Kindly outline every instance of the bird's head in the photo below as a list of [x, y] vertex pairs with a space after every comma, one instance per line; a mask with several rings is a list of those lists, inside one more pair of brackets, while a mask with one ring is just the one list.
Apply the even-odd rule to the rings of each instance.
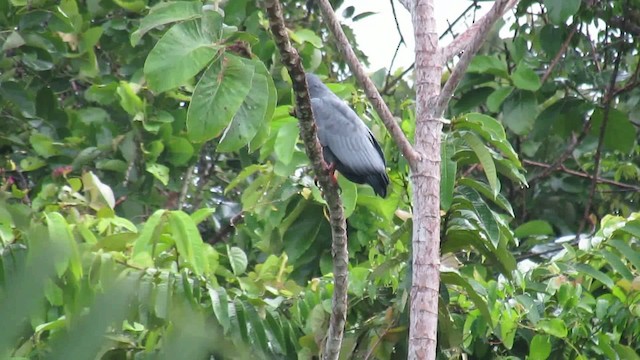
[[324, 93], [331, 92], [323, 83], [317, 75], [310, 73], [306, 73], [306, 79], [309, 91], [310, 97], [315, 98], [320, 97]]

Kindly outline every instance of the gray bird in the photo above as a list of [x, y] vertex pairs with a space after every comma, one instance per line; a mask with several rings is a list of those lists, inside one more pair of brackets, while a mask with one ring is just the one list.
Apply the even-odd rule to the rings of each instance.
[[371, 132], [355, 112], [328, 88], [322, 82], [316, 75], [307, 73], [306, 77], [313, 111], [318, 130], [318, 137], [323, 149], [324, 158], [331, 169], [337, 170], [350, 181], [360, 184], [369, 184], [378, 196], [386, 197], [389, 180], [386, 170], [386, 164], [384, 156], [379, 144]]

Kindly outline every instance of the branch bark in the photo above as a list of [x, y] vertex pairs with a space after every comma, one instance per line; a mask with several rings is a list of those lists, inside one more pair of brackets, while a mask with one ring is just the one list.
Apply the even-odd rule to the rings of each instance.
[[[587, 173], [574, 170], [566, 168], [565, 166], [561, 164], [559, 165], [549, 164], [538, 162], [532, 160], [524, 159], [523, 162], [524, 164], [538, 167], [546, 169], [544, 171], [550, 170], [549, 172], [557, 171], [561, 171], [567, 174], [587, 179], [593, 179], [593, 176]], [[600, 177], [595, 178], [596, 182], [603, 184], [611, 185], [625, 190], [632, 191], [640, 192], [640, 186], [625, 183]]]
[[374, 84], [368, 77], [365, 70], [358, 59], [350, 45], [344, 32], [328, 0], [319, 0], [318, 4], [329, 29], [335, 38], [337, 42], [338, 49], [362, 88], [397, 145], [411, 166], [417, 161], [418, 155], [413, 148], [399, 126]]
[[287, 69], [292, 81], [296, 102], [296, 115], [299, 121], [301, 137], [304, 143], [306, 152], [311, 161], [313, 169], [324, 192], [324, 197], [328, 206], [332, 236], [332, 244], [334, 283], [333, 304], [329, 328], [322, 357], [324, 359], [338, 359], [343, 337], [347, 306], [347, 292], [348, 258], [346, 224], [338, 185], [329, 173], [324, 161], [320, 144], [317, 137], [317, 129], [314, 120], [304, 72], [298, 53], [292, 46], [284, 23], [281, 6], [278, 0], [267, 0], [265, 5], [272, 33], [284, 65]]
[[438, 35], [436, 31], [434, 0], [416, 0], [411, 12], [415, 39], [416, 73], [416, 123], [415, 142], [416, 151], [423, 155], [414, 167], [411, 177], [414, 187], [413, 195], [414, 217], [412, 248], [412, 279], [410, 313], [409, 346], [408, 359], [435, 359], [438, 313], [440, 252], [440, 154], [442, 123], [436, 115], [435, 107], [440, 89], [443, 63], [437, 55], [438, 47]]
[[486, 14], [463, 33], [457, 37], [447, 46], [438, 50], [438, 56], [443, 63], [447, 62], [460, 52], [464, 52], [452, 71], [451, 75], [445, 84], [438, 99], [435, 112], [437, 117], [441, 117], [454, 91], [461, 80], [469, 65], [472, 59], [484, 42], [489, 32], [497, 20], [501, 18], [506, 11], [517, 4], [518, 0], [497, 0], [487, 14]]
[[460, 35], [453, 40], [449, 45], [439, 50], [439, 54], [444, 62], [451, 60], [455, 55], [468, 50], [475, 53], [470, 47], [483, 42], [495, 22], [502, 17], [505, 12], [516, 4], [517, 4], [518, 0], [497, 0], [487, 14], [486, 14]]

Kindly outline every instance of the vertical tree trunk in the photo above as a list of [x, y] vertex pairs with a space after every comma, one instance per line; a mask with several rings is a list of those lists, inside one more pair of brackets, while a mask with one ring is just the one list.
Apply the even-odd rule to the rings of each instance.
[[409, 352], [409, 359], [435, 359], [437, 331], [439, 286], [440, 234], [440, 153], [442, 122], [435, 115], [436, 102], [440, 91], [442, 64], [437, 54], [438, 44], [433, 0], [415, 0], [412, 15], [415, 38], [416, 72], [416, 118], [415, 149], [421, 155], [414, 167], [412, 175], [413, 188], [414, 220], [412, 258], [412, 277]]

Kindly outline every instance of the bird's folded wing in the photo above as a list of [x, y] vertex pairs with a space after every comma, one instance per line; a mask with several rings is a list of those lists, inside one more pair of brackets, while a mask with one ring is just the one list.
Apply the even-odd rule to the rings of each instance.
[[337, 97], [311, 99], [315, 119], [318, 126], [318, 134], [321, 144], [328, 147], [338, 160], [357, 174], [364, 175], [376, 172], [385, 172], [385, 165], [374, 138], [368, 129], [353, 110]]

